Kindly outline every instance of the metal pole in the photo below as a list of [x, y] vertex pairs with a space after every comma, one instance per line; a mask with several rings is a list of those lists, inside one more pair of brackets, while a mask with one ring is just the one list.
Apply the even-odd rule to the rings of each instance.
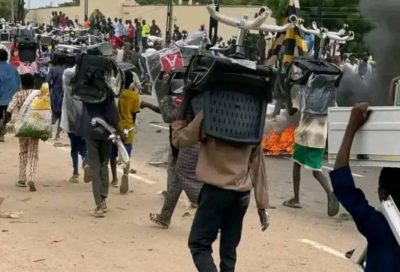
[[166, 40], [166, 45], [169, 45], [171, 42], [172, 38], [172, 34], [173, 30], [172, 30], [173, 12], [173, 0], [168, 0], [167, 11], [166, 31], [166, 35], [165, 42]]
[[12, 23], [15, 23], [15, 4], [14, 0], [10, 0], [11, 14], [11, 18], [10, 18]]
[[[209, 28], [209, 38], [211, 42], [211, 44], [215, 45], [218, 41], [218, 21], [210, 17]], [[220, 5], [219, 0], [216, 0], [212, 2], [215, 5], [217, 13], [219, 11]]]
[[84, 15], [88, 17], [88, 0], [84, 0]]
[[26, 22], [25, 21], [25, 17], [24, 19], [25, 12], [24, 8], [25, 4], [24, 0], [18, 0], [18, 20], [22, 23]]
[[[240, 29], [239, 34], [236, 45], [236, 51], [235, 53], [236, 57], [245, 57], [245, 39], [248, 32], [248, 30], [244, 29]], [[248, 18], [248, 16], [244, 16], [242, 20], [247, 20]]]
[[319, 26], [319, 28], [322, 28], [323, 26], [322, 12], [323, 8], [323, 0], [319, 0], [318, 9]]

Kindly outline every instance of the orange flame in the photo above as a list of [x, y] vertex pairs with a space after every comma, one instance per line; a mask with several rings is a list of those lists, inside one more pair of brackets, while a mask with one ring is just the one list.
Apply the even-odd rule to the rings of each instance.
[[278, 155], [291, 155], [293, 152], [294, 141], [295, 129], [297, 129], [293, 125], [286, 128], [281, 132], [274, 130], [268, 134], [264, 136], [262, 143], [264, 151], [269, 155], [277, 156]]

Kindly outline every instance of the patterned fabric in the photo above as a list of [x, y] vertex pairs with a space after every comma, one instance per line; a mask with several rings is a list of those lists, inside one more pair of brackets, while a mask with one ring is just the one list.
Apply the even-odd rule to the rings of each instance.
[[199, 152], [200, 148], [200, 144], [197, 144], [190, 147], [181, 148], [179, 153], [178, 158], [176, 165], [176, 174], [178, 178], [179, 179], [185, 182], [198, 182], [196, 175], [196, 168], [198, 160]]
[[[38, 160], [38, 153], [39, 139], [27, 138], [19, 138], [20, 151], [19, 156], [19, 182], [34, 182], [34, 179], [36, 172]], [[28, 179], [27, 181], [26, 168], [29, 163], [29, 172]]]
[[[159, 105], [160, 107], [160, 111], [163, 117], [163, 120], [167, 123], [171, 123], [177, 119], [179, 113], [179, 109], [178, 105], [174, 102], [174, 100], [172, 96], [166, 96], [160, 101]], [[172, 145], [172, 129], [170, 125], [169, 135], [170, 145], [172, 152], [173, 157], [177, 158], [179, 151], [179, 149], [178, 149]]]
[[177, 159], [174, 178], [169, 185], [167, 191], [167, 195], [160, 215], [160, 219], [165, 223], [169, 224], [175, 208], [181, 194], [183, 190], [188, 197], [191, 203], [196, 203], [202, 187], [203, 183], [199, 182], [196, 177], [196, 169], [200, 147], [199, 144], [186, 148], [181, 148]]
[[[178, 150], [171, 145], [171, 152], [169, 156], [167, 190], [167, 198], [166, 198], [159, 218], [168, 225], [170, 221], [182, 191], [184, 191], [188, 197], [191, 203], [196, 203], [201, 189], [204, 183], [198, 181], [196, 175], [196, 170], [200, 148], [199, 144], [194, 145]], [[166, 122], [172, 122], [176, 120], [178, 116], [179, 108], [177, 104], [175, 104], [172, 96], [165, 96], [160, 103], [160, 110], [162, 113]]]
[[171, 149], [168, 155], [167, 175], [167, 191], [168, 191], [171, 185], [176, 178], [176, 169], [177, 155], [175, 156], [172, 151], [172, 149]]
[[177, 119], [179, 111], [178, 109], [178, 105], [175, 104], [172, 96], [167, 96], [160, 100], [160, 110], [166, 123], [171, 123]]
[[31, 94], [32, 90], [22, 90], [18, 92], [17, 92], [12, 99], [12, 100], [9, 105], [7, 110], [9, 113], [13, 113], [15, 110], [18, 111], [19, 111], [27, 98], [30, 94]]
[[[300, 28], [296, 26], [288, 31], [282, 33], [278, 33], [277, 37], [273, 43], [270, 51], [268, 57], [268, 62], [273, 64], [274, 63], [282, 48], [284, 46], [283, 63], [285, 64], [289, 64], [293, 61], [296, 49], [297, 49], [299, 56], [304, 55], [308, 50], [306, 41], [302, 38]], [[298, 0], [290, 0], [284, 21], [283, 20], [283, 25], [289, 23], [290, 16], [300, 14], [300, 5]]]

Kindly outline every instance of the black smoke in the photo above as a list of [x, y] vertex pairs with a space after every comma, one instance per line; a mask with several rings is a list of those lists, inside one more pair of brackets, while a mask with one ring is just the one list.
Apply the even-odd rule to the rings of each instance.
[[338, 99], [343, 101], [339, 105], [343, 103], [352, 105], [356, 102], [368, 102], [372, 105], [380, 106], [388, 104], [388, 96], [390, 83], [393, 78], [400, 75], [400, 0], [361, 0], [359, 7], [363, 18], [373, 24], [373, 30], [364, 36], [364, 40], [374, 58], [376, 71], [372, 82], [366, 86], [358, 79], [356, 75], [345, 74], [339, 90]]
[[376, 76], [370, 90], [372, 100], [380, 105], [384, 105], [387, 104], [388, 92], [390, 81], [396, 76], [400, 75], [400, 0], [362, 0], [360, 3], [360, 11], [364, 18], [371, 20], [374, 25], [374, 29], [364, 37], [365, 41], [374, 57], [376, 64]]

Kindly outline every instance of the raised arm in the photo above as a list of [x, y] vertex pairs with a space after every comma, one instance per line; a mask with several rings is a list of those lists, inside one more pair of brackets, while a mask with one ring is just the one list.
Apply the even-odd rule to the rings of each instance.
[[351, 214], [358, 229], [367, 239], [379, 239], [379, 230], [382, 224], [382, 218], [379, 213], [372, 207], [368, 203], [363, 193], [360, 189], [356, 188], [349, 165], [350, 152], [352, 147], [353, 140], [357, 132], [368, 120], [371, 112], [368, 108], [368, 104], [358, 104], [353, 108], [343, 141], [337, 157], [335, 165], [335, 170], [330, 173], [331, 180], [334, 192], [339, 201], [347, 211]]
[[352, 110], [351, 115], [345, 134], [342, 144], [338, 153], [334, 168], [337, 169], [349, 166], [349, 162], [350, 154], [351, 149], [355, 135], [360, 128], [368, 121], [371, 112], [368, 108], [368, 104], [364, 103], [355, 106]]

